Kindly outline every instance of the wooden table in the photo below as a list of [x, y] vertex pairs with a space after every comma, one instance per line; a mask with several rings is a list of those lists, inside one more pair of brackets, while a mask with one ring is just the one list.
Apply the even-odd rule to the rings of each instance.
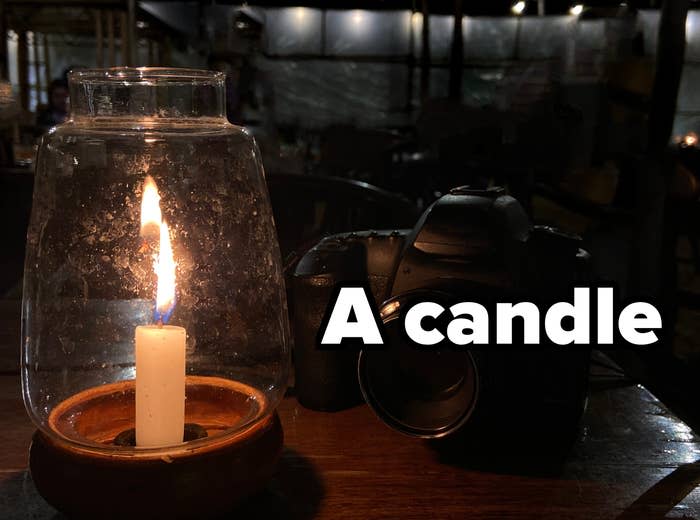
[[[554, 454], [521, 451], [530, 465], [488, 468], [489, 453], [480, 453], [479, 462], [442, 460], [433, 445], [397, 434], [379, 422], [365, 405], [333, 414], [306, 411], [290, 396], [279, 407], [285, 433], [285, 448], [276, 476], [262, 494], [242, 505], [230, 518], [379, 518], [422, 519], [463, 518], [478, 519], [536, 518], [569, 519], [620, 518], [625, 519], [700, 518], [700, 463], [700, 440], [644, 388], [630, 383], [613, 372], [598, 368], [593, 376], [590, 402], [579, 436], [568, 455], [552, 465]], [[24, 412], [16, 370], [18, 318], [10, 318], [17, 305], [0, 302], [0, 324], [7, 324], [0, 336], [0, 389], [0, 519], [56, 519], [63, 518], [37, 495], [27, 470], [27, 451], [34, 428]]]

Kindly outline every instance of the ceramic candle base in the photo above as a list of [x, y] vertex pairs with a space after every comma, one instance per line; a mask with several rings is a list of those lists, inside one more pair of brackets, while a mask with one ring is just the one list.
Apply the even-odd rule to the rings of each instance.
[[[231, 436], [220, 433], [242, 420], [258, 417], [264, 406], [264, 397], [255, 389], [237, 382], [211, 377], [187, 377], [186, 421], [204, 427], [210, 437], [163, 449], [143, 449], [113, 445], [115, 436], [134, 425], [134, 384], [132, 380], [86, 390], [61, 403], [50, 415], [49, 426], [58, 434], [49, 436], [40, 431], [35, 434], [30, 451], [30, 468], [37, 490], [49, 503], [72, 518], [205, 518], [227, 513], [243, 498], [261, 489], [272, 474], [282, 446], [283, 434], [277, 414], [258, 419], [248, 428]], [[100, 445], [101, 449], [78, 445], [63, 438], [78, 439]]]

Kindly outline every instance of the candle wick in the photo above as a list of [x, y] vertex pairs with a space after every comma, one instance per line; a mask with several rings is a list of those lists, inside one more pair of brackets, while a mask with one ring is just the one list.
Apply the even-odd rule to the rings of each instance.
[[158, 319], [157, 323], [157, 327], [159, 328], [163, 328], [163, 321], [162, 319]]

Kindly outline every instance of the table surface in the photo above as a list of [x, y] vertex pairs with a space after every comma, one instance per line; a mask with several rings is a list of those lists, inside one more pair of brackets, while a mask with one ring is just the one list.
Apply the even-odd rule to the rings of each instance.
[[[564, 456], [525, 448], [516, 450], [524, 463], [489, 468], [489, 452], [483, 452], [477, 459], [458, 462], [443, 458], [433, 444], [402, 436], [383, 425], [365, 405], [340, 412], [324, 413], [303, 409], [292, 397], [285, 398], [279, 409], [285, 433], [285, 447], [275, 476], [262, 493], [245, 503], [229, 518], [431, 518], [538, 518], [575, 519], [616, 518], [623, 519], [700, 518], [700, 462], [700, 439], [643, 387], [631, 383], [611, 370], [596, 368], [592, 378], [589, 404], [578, 438]], [[2, 519], [56, 519], [63, 518], [38, 496], [27, 469], [28, 446], [34, 429], [25, 412], [20, 395], [20, 381], [16, 370], [19, 323], [17, 302], [0, 302], [0, 515]]]

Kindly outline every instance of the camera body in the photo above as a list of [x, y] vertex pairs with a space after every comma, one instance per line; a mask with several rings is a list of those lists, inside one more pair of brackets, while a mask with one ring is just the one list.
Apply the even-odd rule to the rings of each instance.
[[[589, 255], [580, 248], [580, 238], [546, 227], [532, 226], [521, 205], [499, 188], [480, 190], [464, 187], [453, 189], [427, 209], [413, 229], [346, 233], [325, 238], [305, 255], [298, 265], [292, 282], [297, 397], [302, 405], [316, 410], [336, 410], [355, 404], [363, 397], [383, 421], [399, 431], [419, 437], [438, 438], [462, 428], [465, 424], [494, 426], [555, 417], [558, 423], [577, 421], [584, 408], [587, 391], [589, 351], [578, 349], [515, 345], [511, 348], [453, 349], [419, 349], [407, 344], [400, 330], [400, 311], [416, 301], [437, 301], [447, 305], [461, 301], [496, 301], [569, 299], [572, 286], [589, 282]], [[369, 285], [383, 321], [390, 345], [380, 350], [319, 350], [315, 338], [335, 286], [342, 282], [364, 282]]]

